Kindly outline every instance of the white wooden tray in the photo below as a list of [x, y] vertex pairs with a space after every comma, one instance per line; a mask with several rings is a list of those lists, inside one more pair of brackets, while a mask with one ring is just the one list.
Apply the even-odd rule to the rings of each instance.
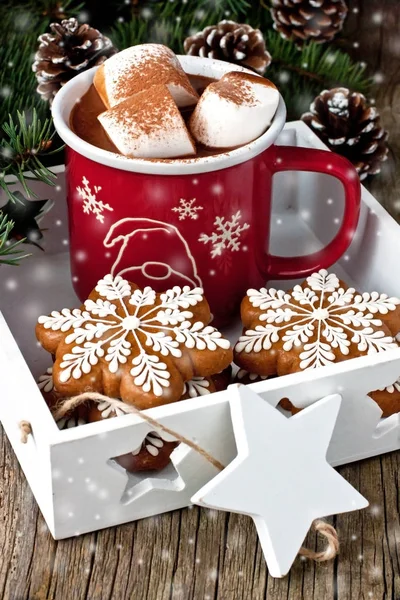
[[[34, 186], [40, 198], [53, 198], [56, 206], [42, 219], [41, 228], [46, 229], [44, 241], [45, 253], [33, 247], [34, 257], [23, 262], [19, 268], [1, 266], [0, 276], [0, 418], [51, 532], [56, 540], [187, 506], [192, 495], [214, 475], [214, 468], [192, 451], [182, 446], [174, 450], [170, 467], [152, 477], [128, 475], [110, 459], [135, 449], [151, 428], [137, 417], [129, 415], [72, 429], [59, 431], [35, 383], [35, 379], [49, 366], [49, 357], [36, 344], [34, 328], [38, 316], [57, 308], [78, 305], [70, 280], [63, 166], [54, 169], [58, 176], [57, 186], [53, 189], [39, 183]], [[334, 393], [340, 393], [343, 401], [328, 453], [328, 460], [333, 465], [342, 464], [400, 448], [400, 414], [382, 420], [380, 408], [366, 394], [393, 383], [400, 373], [400, 348], [380, 355], [359, 358], [311, 372], [305, 372], [250, 385], [275, 407], [283, 396], [294, 400], [296, 405], [306, 406]], [[336, 234], [343, 210], [341, 185], [330, 176], [305, 173], [283, 174], [275, 177], [272, 228], [272, 253], [289, 255], [317, 250]], [[400, 254], [400, 228], [371, 195], [363, 188], [361, 220], [355, 238], [349, 251], [332, 270], [361, 291], [378, 291], [400, 296], [399, 258]], [[231, 424], [227, 390], [204, 398], [193, 399], [149, 410], [153, 417], [187, 437], [193, 438], [226, 465], [235, 457], [236, 451]], [[321, 148], [325, 147], [302, 122], [287, 123], [278, 143]], [[20, 443], [19, 420], [31, 421], [34, 433], [25, 445]], [[240, 331], [240, 323], [227, 332], [234, 342]], [[290, 287], [294, 282], [286, 282], [283, 287]], [[6, 200], [0, 196], [0, 206]]]

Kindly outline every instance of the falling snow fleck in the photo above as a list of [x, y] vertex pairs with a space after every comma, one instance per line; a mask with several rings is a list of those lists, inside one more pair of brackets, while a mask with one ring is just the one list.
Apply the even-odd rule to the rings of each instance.
[[379, 84], [383, 83], [384, 79], [384, 75], [381, 73], [378, 72], [373, 75], [373, 80], [375, 84]]
[[13, 279], [9, 279], [5, 282], [5, 286], [8, 290], [12, 291], [16, 289], [17, 287], [17, 281]]
[[76, 260], [80, 262], [82, 262], [87, 259], [87, 255], [85, 251], [77, 251], [75, 255]]
[[383, 14], [380, 12], [376, 12], [372, 14], [372, 22], [375, 24], [381, 24], [383, 21]]
[[232, 215], [231, 220], [225, 220], [225, 218], [217, 216], [214, 222], [215, 230], [209, 235], [202, 233], [200, 236], [198, 241], [207, 244], [211, 243], [211, 257], [221, 256], [223, 250], [227, 249], [232, 252], [240, 250], [241, 243], [240, 239], [243, 232], [251, 227], [248, 223], [240, 224], [241, 218], [241, 211], [239, 210], [236, 214]]
[[217, 195], [221, 194], [223, 190], [223, 186], [221, 184], [217, 183], [218, 184], [214, 184], [211, 188], [212, 193]]
[[370, 506], [370, 513], [374, 516], [378, 516], [381, 514], [381, 510], [380, 506], [374, 504]]
[[203, 210], [203, 206], [195, 206], [196, 198], [188, 200], [182, 199], [179, 200], [179, 206], [171, 208], [171, 210], [179, 214], [179, 220], [185, 220], [188, 218], [193, 220], [197, 220], [199, 216], [197, 212]]
[[279, 81], [283, 84], [287, 83], [290, 79], [290, 75], [289, 72], [285, 71], [281, 71], [278, 76]]

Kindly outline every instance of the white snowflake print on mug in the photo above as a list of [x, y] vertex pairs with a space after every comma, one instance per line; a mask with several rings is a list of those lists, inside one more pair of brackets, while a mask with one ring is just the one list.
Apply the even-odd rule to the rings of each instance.
[[108, 275], [100, 280], [81, 309], [63, 309], [39, 318], [36, 330], [38, 340], [45, 349], [56, 356], [53, 372], [54, 381], [57, 391], [65, 396], [90, 390], [121, 399], [141, 409], [180, 400], [185, 383], [195, 377], [206, 377], [227, 368], [232, 360], [232, 352], [229, 341], [216, 329], [208, 324], [211, 319], [210, 310], [201, 288], [175, 287], [159, 294], [147, 286], [143, 290], [119, 276]]
[[304, 284], [295, 286], [291, 292], [263, 288], [259, 290], [250, 289], [242, 303], [242, 317], [244, 330], [235, 347], [235, 362], [243, 369], [261, 375], [283, 375], [303, 370], [319, 368], [347, 359], [388, 350], [399, 347], [394, 337], [400, 326], [400, 300], [382, 293], [359, 293], [339, 280], [336, 275], [321, 270], [308, 278]]

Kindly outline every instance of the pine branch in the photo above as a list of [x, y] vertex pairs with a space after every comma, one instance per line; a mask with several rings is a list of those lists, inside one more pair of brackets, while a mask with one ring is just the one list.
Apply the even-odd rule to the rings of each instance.
[[54, 134], [51, 121], [47, 119], [43, 122], [38, 118], [35, 109], [30, 122], [25, 114], [17, 111], [17, 118], [15, 122], [11, 114], [8, 121], [1, 126], [6, 136], [0, 141], [0, 186], [6, 193], [9, 199], [13, 201], [18, 200], [10, 188], [10, 184], [6, 182], [5, 176], [14, 175], [23, 187], [25, 192], [28, 197], [35, 195], [28, 185], [25, 172], [30, 170], [33, 178], [50, 185], [54, 185], [55, 175], [44, 166], [40, 159], [41, 155], [48, 155], [58, 151], [58, 148], [51, 152], [52, 139]]
[[366, 75], [366, 64], [356, 63], [343, 51], [313, 43], [307, 44], [299, 51], [294, 44], [281, 38], [279, 34], [270, 30], [266, 36], [266, 45], [272, 56], [272, 62], [265, 75], [275, 83], [280, 90], [288, 106], [289, 118], [299, 118], [303, 112], [307, 111], [314, 97], [324, 89], [340, 86], [349, 88], [362, 93], [367, 93], [372, 85], [371, 79]]
[[306, 78], [314, 80], [327, 87], [332, 87], [336, 85], [344, 85], [348, 87], [355, 88], [359, 91], [363, 92], [368, 90], [372, 82], [365, 74], [365, 65], [353, 62], [349, 55], [339, 50], [334, 50], [330, 47], [326, 48], [321, 45], [313, 43], [306, 44], [300, 51], [291, 42], [284, 40], [277, 32], [269, 31], [266, 37], [267, 47], [273, 58], [273, 63], [280, 69], [284, 68]]
[[117, 49], [122, 50], [131, 46], [134, 45], [149, 41], [148, 36], [148, 30], [149, 26], [148, 21], [140, 17], [134, 17], [132, 20], [119, 22], [115, 26], [108, 35]]
[[[25, 111], [28, 115], [35, 108], [39, 118], [44, 119], [49, 115], [49, 107], [36, 92], [37, 81], [32, 70], [32, 56], [36, 48], [37, 34], [30, 34], [26, 36], [15, 38], [14, 42], [10, 42], [0, 48], [0, 93], [2, 97], [0, 104], [0, 124], [7, 121], [10, 113], [16, 119], [16, 110]], [[4, 137], [4, 133], [0, 126], [0, 138]]]
[[42, 15], [52, 21], [55, 20], [59, 20], [75, 16], [81, 11], [84, 6], [84, 2], [78, 3], [74, 0], [31, 0], [30, 4], [31, 6], [31, 10]]
[[30, 254], [23, 254], [23, 250], [19, 247], [26, 239], [19, 240], [14, 242], [10, 242], [10, 237], [14, 226], [14, 222], [8, 219], [7, 215], [4, 215], [0, 210], [0, 265], [4, 264], [16, 266], [19, 264], [19, 261], [30, 256]]

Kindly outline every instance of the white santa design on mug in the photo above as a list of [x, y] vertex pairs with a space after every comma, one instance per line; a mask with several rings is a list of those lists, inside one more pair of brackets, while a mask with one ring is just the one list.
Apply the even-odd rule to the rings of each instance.
[[176, 285], [202, 286], [202, 282], [198, 274], [196, 264], [187, 242], [179, 231], [176, 226], [164, 222], [146, 218], [124, 218], [112, 225], [104, 239], [104, 246], [109, 249], [119, 245], [119, 250], [111, 269], [112, 276], [120, 275], [140, 285], [150, 285], [154, 287], [155, 281], [159, 281], [164, 289]]

